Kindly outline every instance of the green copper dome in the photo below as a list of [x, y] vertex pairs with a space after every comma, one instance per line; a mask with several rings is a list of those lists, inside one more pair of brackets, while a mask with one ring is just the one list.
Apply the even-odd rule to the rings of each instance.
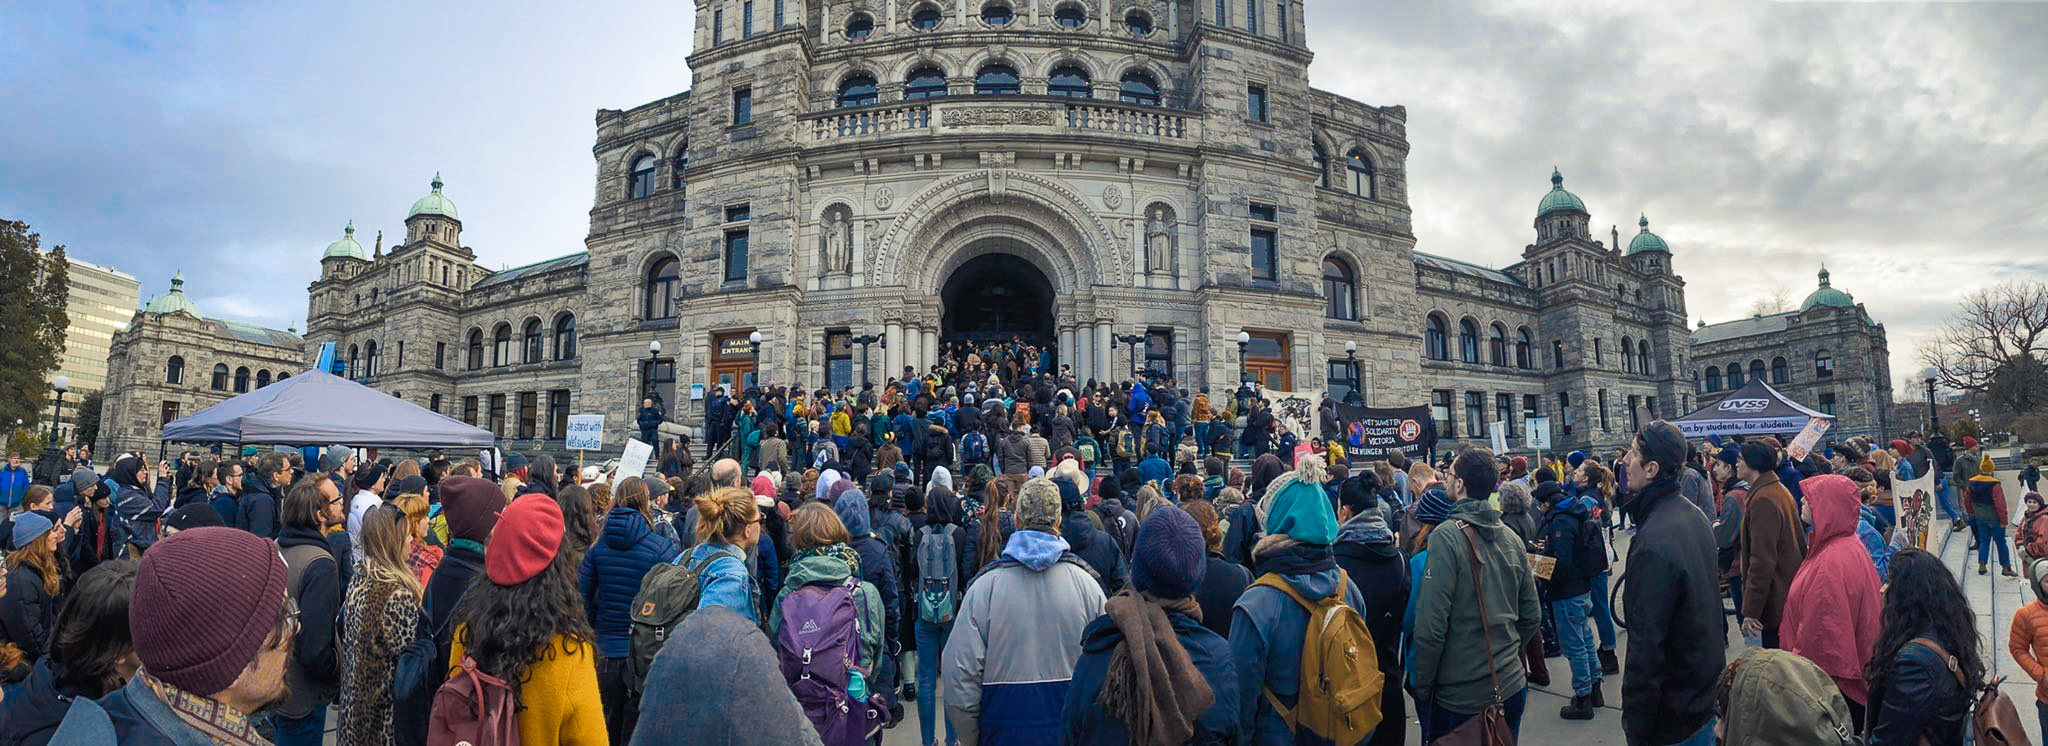
[[344, 237], [330, 244], [323, 253], [322, 260], [341, 258], [361, 260], [366, 260], [367, 256], [360, 243], [355, 240], [354, 235], [355, 231], [351, 221], [345, 228]]
[[1830, 273], [1823, 267], [1818, 273], [1819, 287], [1808, 296], [1801, 305], [1801, 313], [1819, 306], [1837, 308], [1852, 308], [1856, 305], [1850, 293], [1831, 288]]
[[1554, 188], [1539, 202], [1538, 214], [1539, 218], [1555, 212], [1574, 211], [1584, 214], [1588, 212], [1584, 204], [1579, 198], [1562, 188], [1563, 177], [1555, 168], [1551, 179]]
[[442, 216], [458, 220], [460, 219], [454, 204], [442, 194], [443, 183], [438, 172], [431, 183], [432, 191], [415, 202], [408, 213], [407, 220], [417, 216], [428, 215]]
[[197, 307], [185, 295], [183, 291], [184, 278], [180, 272], [171, 279], [169, 293], [151, 298], [144, 308], [145, 312], [159, 314], [183, 312], [195, 317], [201, 317]]
[[1639, 219], [1639, 232], [1630, 243], [1627, 250], [1628, 256], [1644, 252], [1656, 252], [1671, 253], [1663, 239], [1647, 229], [1647, 217], [1642, 215]]

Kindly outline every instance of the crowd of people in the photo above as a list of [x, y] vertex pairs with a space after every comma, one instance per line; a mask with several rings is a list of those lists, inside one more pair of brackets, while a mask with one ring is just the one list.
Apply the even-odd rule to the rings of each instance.
[[[0, 612], [0, 743], [310, 743], [415, 744], [516, 735], [525, 744], [725, 743], [920, 744], [1405, 744], [1412, 722], [1424, 743], [1499, 728], [1512, 741], [1559, 658], [1560, 718], [1585, 721], [1615, 710], [1629, 744], [1797, 743], [1962, 744], [1989, 666], [1958, 578], [1914, 542], [1892, 485], [1948, 464], [1942, 487], [1972, 525], [1981, 574], [1995, 545], [2008, 575], [2005, 493], [1977, 442], [1847, 440], [1798, 457], [1775, 437], [1694, 441], [1659, 420], [1606, 459], [1580, 451], [1537, 463], [1461, 445], [1438, 457], [1348, 458], [1338, 438], [1296, 445], [1255, 390], [1190, 395], [1159, 382], [1080, 383], [1054, 376], [1032, 347], [959, 348], [931, 373], [837, 394], [772, 387], [717, 395], [702, 469], [685, 443], [668, 443], [654, 476], [565, 469], [545, 454], [391, 460], [337, 445], [307, 464], [299, 453], [247, 452], [240, 458], [118, 456], [105, 476], [81, 467], [59, 486], [29, 486], [1, 529], [8, 570]], [[2048, 506], [2030, 490], [2014, 542], [2037, 602], [2015, 615], [2009, 652], [2036, 681], [2048, 680]], [[894, 730], [916, 709], [917, 734]]]

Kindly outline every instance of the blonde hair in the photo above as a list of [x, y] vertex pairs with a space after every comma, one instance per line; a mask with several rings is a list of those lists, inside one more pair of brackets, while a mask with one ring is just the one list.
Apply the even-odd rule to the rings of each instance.
[[836, 513], [822, 502], [813, 501], [802, 506], [791, 516], [789, 524], [789, 540], [793, 549], [800, 551], [849, 542], [850, 535]]
[[407, 538], [409, 534], [405, 510], [386, 504], [373, 509], [363, 517], [359, 531], [364, 578], [376, 582], [396, 584], [418, 598], [422, 591], [421, 584], [407, 562]]
[[694, 498], [699, 514], [699, 520], [696, 530], [696, 537], [699, 543], [719, 542], [737, 545], [742, 540], [747, 527], [759, 519], [760, 513], [753, 494], [749, 490], [736, 487], [721, 487]]
[[408, 532], [412, 539], [425, 542], [426, 529], [420, 523], [429, 515], [431, 507], [426, 496], [421, 493], [404, 493], [393, 499], [392, 503], [406, 514]]

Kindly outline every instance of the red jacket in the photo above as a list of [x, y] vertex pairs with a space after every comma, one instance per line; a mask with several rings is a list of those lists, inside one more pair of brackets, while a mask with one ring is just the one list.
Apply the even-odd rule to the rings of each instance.
[[1860, 705], [1868, 702], [1868, 685], [1862, 670], [1873, 653], [1883, 620], [1880, 584], [1872, 559], [1856, 534], [1860, 515], [1860, 490], [1852, 480], [1838, 475], [1824, 475], [1801, 482], [1814, 522], [1812, 551], [1805, 557], [1790, 588], [1780, 634], [1784, 649], [1806, 658], [1831, 676], [1847, 699]]

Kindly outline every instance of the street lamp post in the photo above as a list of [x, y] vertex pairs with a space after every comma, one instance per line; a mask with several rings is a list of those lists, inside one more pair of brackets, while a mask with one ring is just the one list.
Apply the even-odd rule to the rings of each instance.
[[1346, 404], [1357, 406], [1362, 404], [1362, 395], [1360, 391], [1360, 371], [1356, 358], [1357, 345], [1355, 341], [1346, 341], [1345, 348], [1350, 375], [1349, 389], [1343, 399]]
[[1139, 368], [1137, 362], [1138, 346], [1145, 341], [1145, 336], [1136, 334], [1127, 334], [1123, 335], [1111, 334], [1111, 346], [1113, 350], [1120, 343], [1130, 348], [1132, 361], [1131, 366], [1132, 374], [1135, 379], [1139, 374]]
[[1236, 343], [1239, 349], [1240, 375], [1240, 382], [1250, 381], [1247, 360], [1248, 345], [1250, 340], [1249, 333], [1241, 330], [1236, 337]]
[[863, 384], [868, 383], [870, 345], [879, 343], [883, 349], [887, 349], [885, 332], [862, 335], [851, 338], [850, 342], [861, 346], [863, 351], [861, 369], [861, 380]]
[[57, 484], [61, 469], [62, 449], [58, 442], [58, 432], [61, 425], [62, 413], [62, 402], [70, 383], [68, 377], [59, 375], [51, 383], [56, 395], [53, 410], [53, 419], [48, 440], [39, 461], [37, 471], [44, 474], [46, 482], [53, 485]]
[[[1939, 432], [1939, 426], [1938, 406], [1936, 400], [1935, 389], [1938, 378], [1938, 372], [1934, 367], [1930, 366], [1921, 371], [1927, 391], [1929, 404], [1931, 429]], [[1932, 437], [1933, 433], [1929, 432], [1927, 436]]]
[[757, 330], [750, 333], [748, 337], [753, 363], [753, 386], [760, 386], [760, 352], [763, 335]]
[[658, 409], [665, 405], [656, 383], [657, 372], [661, 360], [659, 354], [663, 346], [659, 340], [651, 340], [649, 346], [650, 360], [644, 382], [648, 393], [646, 398], [652, 399]]

